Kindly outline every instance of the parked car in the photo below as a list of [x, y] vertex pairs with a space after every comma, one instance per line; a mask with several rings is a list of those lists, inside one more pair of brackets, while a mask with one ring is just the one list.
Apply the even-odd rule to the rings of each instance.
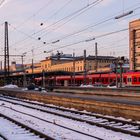
[[31, 83], [28, 87], [27, 85], [27, 89], [30, 90], [34, 90], [39, 87], [37, 86], [33, 83]]

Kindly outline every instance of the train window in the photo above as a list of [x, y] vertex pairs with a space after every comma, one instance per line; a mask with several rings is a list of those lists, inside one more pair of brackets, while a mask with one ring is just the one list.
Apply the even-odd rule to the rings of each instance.
[[108, 80], [109, 79], [105, 78], [105, 82], [108, 82]]
[[129, 79], [131, 78], [128, 78], [127, 81], [130, 82]]
[[128, 82], [131, 82], [131, 78], [128, 78]]
[[104, 82], [104, 78], [102, 78], [102, 82]]
[[135, 76], [133, 80], [135, 81], [133, 82], [137, 82], [137, 78]]
[[78, 66], [78, 70], [79, 72], [79, 68]]
[[125, 79], [124, 77], [123, 82], [126, 82], [126, 78]]

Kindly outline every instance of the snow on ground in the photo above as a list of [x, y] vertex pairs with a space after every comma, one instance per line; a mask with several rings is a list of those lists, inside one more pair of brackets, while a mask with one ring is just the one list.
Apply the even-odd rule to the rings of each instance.
[[80, 87], [95, 87], [92, 85], [87, 85], [81, 84]]
[[[95, 136], [102, 138], [105, 140], [139, 140], [139, 138], [132, 136], [109, 130], [95, 126], [90, 125], [85, 123], [72, 120], [65, 118], [64, 118], [50, 114], [49, 114], [35, 110], [26, 108], [24, 107], [13, 105], [12, 104], [1, 101], [0, 100], [0, 104], [4, 103], [5, 105], [20, 111], [28, 113], [39, 117], [52, 122], [56, 124], [62, 125], [76, 130], [79, 131]], [[53, 137], [58, 140], [66, 139], [71, 140], [94, 140], [94, 138], [93, 138], [79, 134], [80, 133], [73, 132], [60, 127], [53, 124], [47, 123], [31, 117], [26, 115], [22, 115], [19, 113], [17, 113], [9, 109], [3, 108], [5, 107], [0, 106], [0, 112], [18, 120], [35, 128], [42, 132], [47, 134], [52, 137]]]
[[9, 84], [10, 85], [6, 85], [0, 88], [18, 88], [18, 86], [17, 85]]
[[[106, 117], [115, 119], [129, 121], [133, 121], [131, 119], [127, 119], [122, 117], [117, 117], [105, 115], [100, 114], [96, 113], [89, 112], [85, 110], [81, 111], [78, 110], [74, 108], [66, 108], [62, 106], [58, 106], [51, 104], [46, 104], [48, 105], [46, 106], [54, 107], [58, 107], [63, 109], [74, 110], [72, 111], [77, 111], [85, 113], [90, 114], [101, 116], [105, 116]], [[22, 102], [22, 100], [25, 101], [27, 101], [39, 104], [44, 105], [46, 105], [45, 103], [36, 101], [26, 100], [28, 99], [25, 100], [25, 99], [21, 99]], [[13, 102], [22, 103], [19, 101], [15, 101]], [[135, 122], [140, 124], [140, 121], [137, 121]], [[13, 99], [14, 98], [9, 96], [9, 98]], [[39, 108], [44, 108], [42, 107], [41, 107]], [[24, 104], [25, 104], [25, 103], [24, 102]], [[27, 105], [28, 105], [28, 104], [27, 103]], [[34, 105], [33, 104], [33, 106], [34, 106]]]
[[7, 126], [5, 127], [0, 127], [0, 133], [4, 135], [2, 136], [4, 136], [9, 140], [26, 140], [24, 139], [29, 140], [40, 140], [42, 139], [37, 136], [33, 135], [33, 133], [29, 133], [29, 131], [24, 129], [19, 126], [18, 126], [11, 122], [1, 117], [0, 118], [0, 126]]

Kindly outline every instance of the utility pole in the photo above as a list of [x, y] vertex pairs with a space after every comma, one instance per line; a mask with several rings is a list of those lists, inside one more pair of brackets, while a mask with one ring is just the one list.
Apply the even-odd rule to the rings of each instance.
[[26, 52], [21, 55], [22, 65], [23, 77], [23, 87], [26, 87], [26, 83], [27, 85], [26, 80], [26, 72], [24, 68], [24, 63], [23, 65], [24, 61], [23, 59], [25, 56]]
[[24, 70], [23, 58], [25, 56], [21, 55], [22, 66], [22, 70]]
[[86, 50], [84, 50], [84, 85], [88, 84], [87, 83], [86, 78], [87, 74], [86, 67]]
[[95, 46], [95, 72], [97, 72], [98, 66], [98, 62], [97, 58], [98, 54], [97, 43], [96, 41]]
[[120, 88], [122, 88], [123, 80], [122, 74], [123, 72], [122, 65], [124, 64], [125, 60], [124, 56], [122, 56], [119, 61], [120, 69]]
[[33, 62], [34, 56], [34, 50], [32, 48], [32, 75], [34, 72], [34, 60]]
[[114, 63], [115, 64], [115, 68], [116, 78], [116, 86], [118, 89], [118, 74], [117, 70], [118, 66], [118, 58], [117, 58]]
[[0, 68], [2, 71], [2, 61], [0, 61]]
[[122, 67], [123, 63], [120, 63], [120, 88], [122, 88], [122, 81], [123, 83], [122, 78]]
[[73, 51], [73, 86], [75, 86], [75, 53]]
[[4, 44], [5, 42], [4, 47], [4, 82], [6, 85], [9, 81], [9, 45], [8, 32], [8, 23], [6, 20], [5, 25], [5, 37]]
[[42, 73], [42, 85], [45, 89], [45, 72], [43, 68]]

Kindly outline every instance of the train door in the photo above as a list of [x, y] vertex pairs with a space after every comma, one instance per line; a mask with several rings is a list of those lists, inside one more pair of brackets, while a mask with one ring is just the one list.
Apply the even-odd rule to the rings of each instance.
[[69, 84], [68, 80], [64, 80], [64, 85], [66, 88]]
[[127, 79], [127, 86], [132, 86], [132, 76], [129, 76], [128, 74]]
[[89, 84], [92, 85], [92, 77], [90, 77], [89, 80]]

